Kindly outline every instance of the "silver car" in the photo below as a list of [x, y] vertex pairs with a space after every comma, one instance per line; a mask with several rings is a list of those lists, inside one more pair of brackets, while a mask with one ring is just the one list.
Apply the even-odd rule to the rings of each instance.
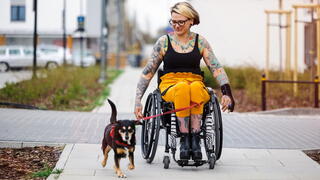
[[86, 67], [92, 66], [95, 65], [96, 61], [95, 57], [94, 57], [90, 51], [83, 51], [82, 58], [81, 60], [81, 55], [79, 51], [78, 52], [74, 52], [72, 57], [73, 61], [73, 65], [77, 66]]
[[[39, 63], [45, 64], [46, 67], [50, 69], [51, 68], [53, 68], [62, 65], [64, 60], [64, 50], [62, 47], [53, 45], [39, 45], [38, 49], [39, 55]], [[72, 56], [70, 50], [71, 49], [66, 49], [66, 63], [68, 64], [72, 64]]]
[[[33, 65], [33, 48], [31, 47], [17, 46], [0, 46], [0, 72], [4, 72], [9, 70], [11, 68], [15, 68], [32, 67]], [[53, 46], [40, 46], [39, 48], [38, 46], [37, 57], [37, 66], [40, 67], [45, 67], [49, 69], [54, 68], [63, 64], [63, 57], [62, 48], [58, 48]], [[72, 63], [71, 56], [68, 52], [67, 54], [67, 63], [70, 64]]]
[[8, 71], [10, 68], [15, 67], [28, 67], [32, 66], [33, 62], [33, 53], [31, 49], [25, 48], [21, 46], [0, 46], [0, 72]]

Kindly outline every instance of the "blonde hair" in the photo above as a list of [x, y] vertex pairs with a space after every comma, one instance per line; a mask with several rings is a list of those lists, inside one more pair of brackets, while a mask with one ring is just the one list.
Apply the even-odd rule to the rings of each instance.
[[186, 2], [178, 2], [180, 3], [176, 3], [171, 9], [171, 15], [173, 12], [184, 16], [190, 19], [193, 19], [193, 25], [196, 25], [200, 23], [200, 20], [198, 12], [196, 11], [190, 3]]

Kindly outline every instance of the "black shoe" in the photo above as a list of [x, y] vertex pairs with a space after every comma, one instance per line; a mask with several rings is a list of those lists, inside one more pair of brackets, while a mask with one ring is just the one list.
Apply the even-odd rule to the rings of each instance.
[[190, 158], [190, 141], [189, 134], [182, 134], [181, 132], [180, 145], [180, 159], [183, 160], [189, 160]]
[[202, 154], [201, 150], [200, 141], [201, 140], [200, 135], [199, 133], [194, 133], [196, 134], [191, 134], [191, 139], [192, 137], [191, 141], [192, 147], [192, 159], [195, 160], [202, 160]]

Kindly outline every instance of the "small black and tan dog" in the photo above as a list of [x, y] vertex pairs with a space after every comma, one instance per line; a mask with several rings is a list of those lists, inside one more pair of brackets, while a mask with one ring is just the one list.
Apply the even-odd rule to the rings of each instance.
[[102, 149], [104, 156], [104, 158], [102, 162], [102, 166], [105, 167], [108, 158], [108, 154], [112, 148], [114, 152], [115, 167], [114, 168], [117, 176], [121, 178], [125, 178], [127, 176], [120, 170], [120, 159], [126, 157], [128, 152], [130, 162], [128, 166], [129, 171], [135, 169], [134, 160], [134, 154], [136, 141], [135, 134], [135, 125], [139, 125], [140, 123], [139, 121], [127, 120], [117, 120], [116, 115], [117, 117], [117, 111], [116, 107], [112, 101], [108, 99], [110, 105], [112, 110], [112, 112], [110, 120], [110, 124], [107, 125], [105, 129], [103, 138], [102, 143]]

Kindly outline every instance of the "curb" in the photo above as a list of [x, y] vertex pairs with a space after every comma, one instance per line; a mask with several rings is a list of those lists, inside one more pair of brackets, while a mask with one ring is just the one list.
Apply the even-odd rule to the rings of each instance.
[[274, 109], [263, 111], [250, 112], [248, 113], [264, 114], [262, 115], [269, 114], [284, 116], [286, 115], [291, 116], [318, 116], [320, 112], [320, 110], [317, 108], [313, 108], [309, 107], [305, 108], [304, 107], [302, 108], [286, 108]]
[[44, 146], [64, 146], [67, 144], [65, 143], [58, 143], [42, 142], [32, 142], [16, 141], [0, 141], [0, 148], [22, 148], [27, 147]]
[[[75, 145], [76, 144], [66, 144], [66, 145], [63, 150], [63, 152], [62, 152], [58, 161], [56, 164], [55, 169], [54, 167], [53, 171], [57, 170], [61, 170], [63, 171], [66, 164]], [[55, 180], [59, 178], [60, 174], [50, 174], [48, 178], [46, 179], [49, 180]]]

